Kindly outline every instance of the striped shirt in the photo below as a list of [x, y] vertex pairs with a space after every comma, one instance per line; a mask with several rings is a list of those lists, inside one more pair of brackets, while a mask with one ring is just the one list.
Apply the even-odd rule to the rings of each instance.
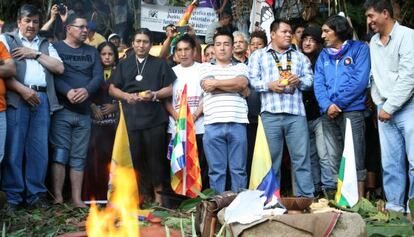
[[291, 51], [291, 63], [292, 67], [291, 72], [297, 75], [301, 81], [293, 94], [280, 94], [269, 90], [268, 83], [279, 79], [279, 72], [274, 59], [271, 53], [273, 49], [271, 43], [267, 47], [255, 51], [249, 58], [249, 77], [250, 83], [255, 90], [261, 93], [261, 104], [262, 102], [261, 112], [278, 113], [286, 113], [295, 115], [306, 116], [304, 105], [302, 101], [302, 95], [301, 90], [311, 90], [313, 82], [313, 74], [310, 60], [303, 54], [291, 48], [280, 54], [275, 50], [276, 54], [282, 64], [282, 68], [286, 68], [287, 60], [287, 52]]
[[[248, 123], [247, 113], [248, 111], [246, 100], [238, 93], [223, 93], [213, 94], [204, 92], [203, 102], [204, 124], [225, 123], [233, 122], [236, 123]], [[202, 64], [200, 75], [202, 80], [212, 78], [220, 80], [232, 79], [239, 76], [247, 77], [247, 65], [240, 63], [234, 64], [232, 63], [225, 67], [219, 65], [208, 63]]]

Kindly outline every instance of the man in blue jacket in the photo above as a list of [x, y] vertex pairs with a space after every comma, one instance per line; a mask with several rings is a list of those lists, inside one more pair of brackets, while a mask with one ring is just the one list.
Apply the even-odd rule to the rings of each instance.
[[314, 86], [315, 94], [318, 101], [321, 112], [324, 114], [322, 120], [328, 153], [333, 170], [333, 175], [337, 176], [344, 145], [346, 118], [350, 119], [352, 127], [357, 173], [359, 197], [362, 197], [364, 190], [364, 182], [366, 177], [365, 162], [365, 125], [363, 112], [366, 108], [365, 103], [370, 71], [370, 60], [369, 47], [365, 43], [352, 40], [352, 29], [346, 19], [341, 16], [333, 16], [326, 21], [322, 28], [322, 38], [324, 39], [326, 48], [323, 49], [317, 61], [315, 69]]

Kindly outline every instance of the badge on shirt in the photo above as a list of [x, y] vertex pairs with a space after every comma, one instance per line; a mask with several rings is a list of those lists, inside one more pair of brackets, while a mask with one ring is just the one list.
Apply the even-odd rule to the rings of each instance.
[[346, 57], [344, 60], [344, 65], [347, 66], [351, 64], [353, 64], [353, 59], [350, 57]]

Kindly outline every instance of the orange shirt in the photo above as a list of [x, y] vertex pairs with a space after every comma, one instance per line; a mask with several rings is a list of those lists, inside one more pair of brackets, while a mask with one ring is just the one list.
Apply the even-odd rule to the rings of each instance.
[[[1, 77], [0, 80], [0, 112], [5, 111], [7, 107], [6, 102], [5, 93], [6, 95], [6, 90], [5, 86], [4, 81]], [[4, 44], [1, 41], [0, 44], [0, 59], [4, 60], [12, 58], [8, 51]]]

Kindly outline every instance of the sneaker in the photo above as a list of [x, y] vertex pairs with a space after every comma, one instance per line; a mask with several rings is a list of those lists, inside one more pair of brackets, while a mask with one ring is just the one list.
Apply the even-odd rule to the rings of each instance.
[[7, 198], [5, 193], [1, 191], [0, 192], [0, 209], [2, 209], [7, 202]]
[[47, 199], [43, 195], [39, 195], [39, 198], [35, 201], [33, 203], [29, 204], [30, 207], [36, 209], [46, 209], [50, 207], [50, 204]]
[[18, 212], [19, 206], [20, 205], [16, 204], [10, 203], [6, 203], [5, 207], [2, 210], [9, 215], [14, 215], [17, 210]]
[[323, 190], [324, 195], [326, 199], [331, 200], [335, 200], [336, 190], [334, 189], [327, 189]]
[[314, 194], [315, 199], [318, 199], [316, 200], [323, 198], [325, 198], [324, 193], [322, 190], [318, 190], [320, 191], [315, 191]]

